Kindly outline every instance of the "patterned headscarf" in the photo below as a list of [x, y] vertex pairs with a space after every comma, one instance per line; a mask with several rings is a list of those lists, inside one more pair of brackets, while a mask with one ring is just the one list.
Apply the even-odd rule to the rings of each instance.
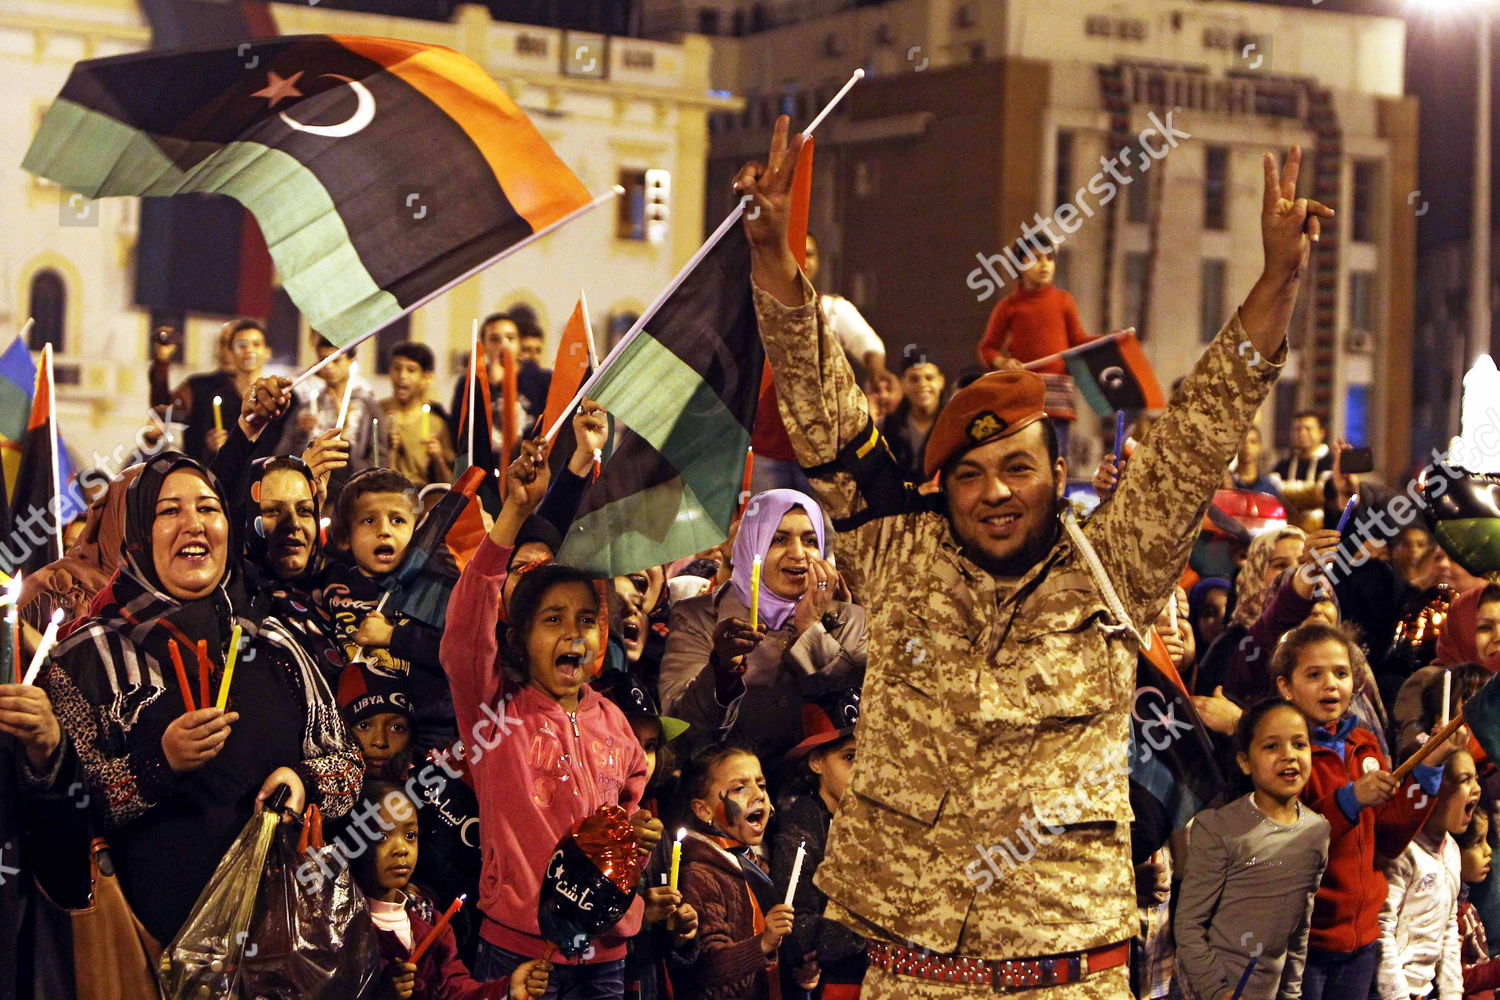
[[1277, 530], [1264, 532], [1252, 541], [1245, 561], [1236, 579], [1235, 608], [1231, 618], [1232, 623], [1248, 629], [1255, 625], [1275, 583], [1263, 584], [1276, 548], [1281, 541], [1291, 538], [1306, 539], [1306, 533], [1300, 528], [1288, 526]]
[[[794, 508], [802, 508], [812, 523], [817, 538], [819, 555], [827, 552], [823, 513], [817, 502], [802, 492], [788, 489], [774, 489], [756, 495], [749, 502], [735, 541], [732, 560], [733, 566], [732, 584], [737, 595], [747, 607], [751, 601], [750, 588], [753, 560], [758, 555], [764, 560], [783, 517]], [[779, 629], [795, 610], [799, 599], [789, 599], [775, 594], [767, 585], [763, 577], [760, 583], [760, 616], [771, 630]]]

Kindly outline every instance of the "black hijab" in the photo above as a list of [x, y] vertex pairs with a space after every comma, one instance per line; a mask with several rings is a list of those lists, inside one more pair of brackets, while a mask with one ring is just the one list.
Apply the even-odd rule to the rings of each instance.
[[[239, 567], [239, 534], [217, 478], [197, 461], [179, 452], [166, 452], [148, 461], [127, 491], [120, 567], [109, 586], [96, 597], [96, 614], [58, 646], [55, 657], [61, 664], [80, 656], [91, 662], [69, 664], [74, 681], [89, 700], [101, 705], [156, 689], [177, 688], [168, 643], [176, 639], [192, 680], [196, 643], [205, 641], [215, 675], [221, 670], [234, 624], [239, 624], [249, 638], [257, 634], [256, 616], [252, 616]], [[157, 502], [168, 476], [185, 469], [201, 477], [218, 499], [228, 524], [223, 571], [211, 594], [186, 600], [169, 594], [155, 567], [151, 538]], [[129, 705], [117, 704], [127, 727], [133, 716]], [[106, 667], [103, 672], [91, 666], [94, 662]]]

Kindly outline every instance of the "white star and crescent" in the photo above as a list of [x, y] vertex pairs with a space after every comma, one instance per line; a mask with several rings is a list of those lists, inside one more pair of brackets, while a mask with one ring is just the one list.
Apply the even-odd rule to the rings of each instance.
[[[279, 112], [279, 116], [284, 123], [294, 130], [327, 138], [341, 138], [351, 136], [364, 129], [374, 118], [376, 107], [374, 96], [364, 84], [349, 77], [338, 74], [321, 74], [319, 78], [326, 77], [343, 81], [354, 91], [357, 101], [354, 111], [345, 121], [329, 125], [308, 125], [292, 119], [286, 112]], [[285, 78], [273, 71], [268, 71], [268, 84], [261, 90], [255, 92], [250, 96], [266, 98], [269, 102], [267, 108], [273, 108], [282, 100], [305, 96], [295, 85], [305, 71], [298, 71]]]

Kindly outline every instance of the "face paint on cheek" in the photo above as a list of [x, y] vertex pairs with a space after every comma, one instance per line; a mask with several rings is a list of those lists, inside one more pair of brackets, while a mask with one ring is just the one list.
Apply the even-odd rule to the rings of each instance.
[[736, 825], [742, 820], [744, 812], [741, 806], [730, 798], [727, 793], [721, 793], [720, 802], [715, 812], [715, 818], [721, 829], [727, 830], [731, 827]]

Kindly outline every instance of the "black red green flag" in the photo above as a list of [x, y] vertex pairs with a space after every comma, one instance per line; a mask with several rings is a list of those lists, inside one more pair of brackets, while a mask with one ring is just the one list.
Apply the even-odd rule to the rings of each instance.
[[722, 542], [737, 506], [746, 453], [757, 405], [764, 359], [751, 293], [749, 245], [739, 232], [722, 234], [656, 309], [645, 316], [641, 332], [601, 364], [598, 380], [587, 394], [607, 410], [615, 421], [616, 440], [599, 478], [590, 485], [557, 561], [605, 576], [622, 575], [700, 551]]
[[1135, 334], [1130, 331], [1120, 331], [1065, 352], [1063, 356], [1069, 372], [1092, 409], [1102, 417], [1109, 417], [1120, 410], [1161, 409], [1166, 403], [1151, 366]]
[[440, 629], [444, 625], [449, 597], [461, 573], [486, 535], [486, 530], [479, 512], [478, 494], [482, 483], [490, 478], [481, 467], [472, 467], [463, 473], [423, 517], [415, 530], [400, 564], [382, 584], [390, 594], [389, 608]]
[[1136, 864], [1142, 864], [1201, 809], [1221, 804], [1230, 787], [1217, 766], [1213, 741], [1197, 713], [1190, 695], [1154, 630], [1148, 633], [1153, 645], [1138, 655], [1136, 687], [1131, 719], [1129, 795], [1132, 808], [1132, 849]]
[[323, 35], [268, 38], [242, 44], [127, 55], [79, 62], [46, 115], [24, 161], [25, 169], [90, 197], [218, 193], [237, 199], [255, 215], [285, 288], [314, 328], [340, 346], [389, 323], [504, 252], [590, 203], [586, 191], [517, 106], [479, 65], [451, 49], [400, 40]]
[[[30, 524], [30, 529], [13, 533], [0, 552], [11, 565], [0, 567], [12, 573], [18, 568], [29, 574], [62, 556], [62, 526], [77, 512], [62, 493], [62, 485], [68, 482], [54, 414], [51, 348], [44, 347], [42, 363], [38, 368], [12, 503], [14, 525]], [[23, 556], [11, 550], [24, 550]], [[40, 544], [30, 544], [35, 539], [40, 539]]]

